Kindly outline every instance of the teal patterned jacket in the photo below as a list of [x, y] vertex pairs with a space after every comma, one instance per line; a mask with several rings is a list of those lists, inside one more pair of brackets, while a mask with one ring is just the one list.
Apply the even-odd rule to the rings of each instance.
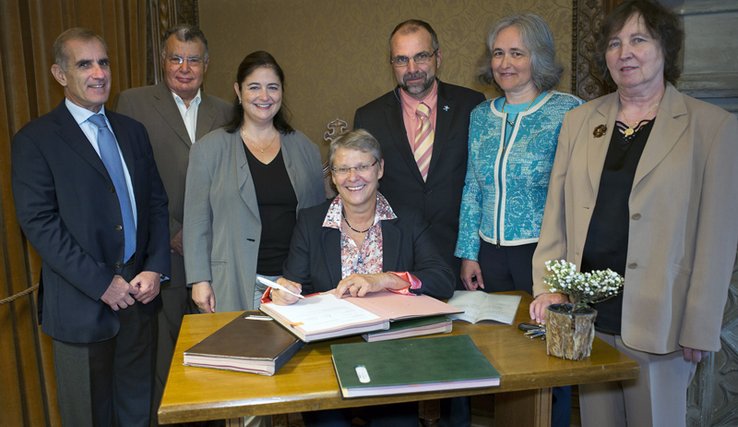
[[[538, 241], [550, 175], [562, 122], [567, 111], [580, 105], [583, 101], [572, 95], [554, 91], [549, 91], [527, 110], [518, 114], [512, 127], [506, 123], [507, 115], [495, 108], [495, 100], [485, 100], [471, 112], [468, 147], [468, 164], [460, 214], [460, 225], [455, 254], [459, 258], [477, 260], [481, 239], [490, 243], [505, 246], [512, 246], [533, 243]], [[503, 142], [505, 131], [513, 132], [506, 147]]]

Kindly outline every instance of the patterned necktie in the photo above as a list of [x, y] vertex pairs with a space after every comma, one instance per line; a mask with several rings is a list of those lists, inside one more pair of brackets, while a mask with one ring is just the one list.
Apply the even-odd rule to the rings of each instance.
[[87, 120], [98, 127], [98, 144], [101, 158], [112, 180], [119, 201], [123, 222], [123, 227], [125, 242], [124, 255], [123, 262], [128, 261], [135, 251], [136, 239], [136, 233], [133, 216], [133, 212], [129, 194], [125, 178], [122, 161], [115, 138], [109, 129], [106, 120], [102, 114], [94, 114]]
[[434, 138], [434, 131], [431, 125], [430, 116], [430, 109], [426, 104], [421, 102], [416, 109], [416, 114], [418, 118], [418, 128], [415, 136], [415, 140], [413, 146], [413, 153], [423, 180], [426, 182], [432, 154], [432, 149]]

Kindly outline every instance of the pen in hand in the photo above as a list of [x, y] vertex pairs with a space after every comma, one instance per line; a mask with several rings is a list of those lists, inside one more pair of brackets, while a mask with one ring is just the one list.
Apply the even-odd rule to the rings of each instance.
[[256, 278], [262, 284], [271, 288], [280, 290], [297, 297], [301, 299], [305, 299], [303, 295], [296, 293], [277, 283], [273, 281], [262, 276], [257, 275]]

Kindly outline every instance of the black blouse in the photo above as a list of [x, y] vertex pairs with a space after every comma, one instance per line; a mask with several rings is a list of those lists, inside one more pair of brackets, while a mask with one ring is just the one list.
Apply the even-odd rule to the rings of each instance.
[[[620, 122], [616, 122], [617, 131], [613, 132], [603, 168], [596, 202], [590, 223], [583, 253], [581, 271], [603, 270], [608, 268], [624, 276], [626, 266], [630, 215], [628, 203], [636, 170], [655, 119], [640, 122], [632, 135], [626, 136], [624, 131], [628, 127]], [[593, 306], [598, 312], [595, 324], [597, 330], [606, 333], [620, 335], [621, 331], [622, 303], [622, 293]], [[627, 283], [626, 285], [637, 286], [637, 284]]]
[[288, 254], [291, 237], [296, 221], [297, 197], [287, 172], [281, 150], [269, 164], [263, 164], [244, 146], [250, 171], [254, 184], [261, 222], [261, 239], [258, 252], [257, 269], [258, 274], [273, 276], [281, 275], [283, 264]]

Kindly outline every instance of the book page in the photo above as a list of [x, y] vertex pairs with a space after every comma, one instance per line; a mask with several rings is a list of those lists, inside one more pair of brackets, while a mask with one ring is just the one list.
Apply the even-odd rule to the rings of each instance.
[[464, 310], [464, 313], [451, 315], [450, 317], [455, 320], [462, 320], [471, 323], [476, 323], [482, 320], [490, 320], [510, 325], [513, 323], [521, 297], [518, 295], [505, 295], [493, 293], [487, 293], [483, 291], [458, 291], [458, 289], [447, 303]]
[[336, 298], [333, 293], [324, 293], [302, 299], [291, 305], [278, 305], [273, 303], [263, 304], [269, 306], [268, 310], [288, 320], [291, 324], [295, 324], [307, 334], [342, 329], [348, 326], [365, 322], [382, 321], [380, 317], [343, 299]]

